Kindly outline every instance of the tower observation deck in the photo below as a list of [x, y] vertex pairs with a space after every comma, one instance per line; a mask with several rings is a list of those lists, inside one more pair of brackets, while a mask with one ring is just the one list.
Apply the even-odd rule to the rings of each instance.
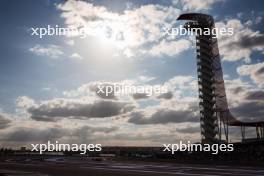
[[[254, 122], [243, 122], [234, 118], [229, 109], [226, 96], [225, 87], [218, 46], [217, 38], [210, 31], [210, 35], [207, 32], [205, 36], [203, 32], [196, 35], [197, 70], [198, 80], [199, 104], [200, 114], [201, 134], [203, 143], [216, 143], [222, 140], [222, 128], [225, 136], [225, 141], [228, 142], [229, 131], [228, 126], [241, 126], [241, 132], [242, 140], [245, 140], [245, 127], [255, 127], [257, 139], [264, 139], [264, 121]], [[189, 13], [180, 15], [177, 20], [189, 20], [189, 22], [185, 23], [185, 27], [189, 30], [199, 29], [202, 31], [215, 28], [214, 20], [212, 16], [204, 14], [196, 13]]]

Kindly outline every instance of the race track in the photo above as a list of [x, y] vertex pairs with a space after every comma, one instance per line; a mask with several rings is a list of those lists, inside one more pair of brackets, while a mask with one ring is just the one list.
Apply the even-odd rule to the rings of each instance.
[[[42, 176], [46, 175], [51, 176], [59, 176], [78, 175], [91, 176], [109, 175], [118, 176], [132, 176], [140, 175], [153, 176], [159, 175], [166, 176], [176, 175], [183, 176], [221, 176], [225, 175], [244, 176], [254, 175], [259, 176], [264, 176], [264, 168], [256, 167], [232, 166], [216, 165], [218, 166], [212, 165], [182, 164], [168, 163], [146, 162], [137, 162], [129, 161], [124, 162], [107, 160], [103, 161], [86, 160], [82, 160], [65, 158], [52, 158], [48, 159], [44, 159], [43, 161], [33, 160], [25, 159], [27, 160], [19, 159], [21, 160], [8, 159], [0, 162], [0, 176], [4, 175], [9, 176], [23, 175], [26, 176], [37, 175]], [[11, 169], [13, 170], [11, 174]], [[14, 174], [14, 169], [16, 171]]]

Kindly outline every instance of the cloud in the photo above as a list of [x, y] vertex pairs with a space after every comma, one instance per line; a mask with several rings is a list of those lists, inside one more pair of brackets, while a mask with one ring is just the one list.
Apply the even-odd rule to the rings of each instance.
[[9, 126], [11, 122], [10, 118], [9, 117], [8, 118], [6, 114], [2, 113], [0, 113], [0, 131], [1, 129], [5, 129], [5, 128], [9, 127]]
[[263, 112], [264, 106], [264, 98], [263, 100], [264, 94], [262, 88], [257, 88], [246, 82], [244, 82], [238, 79], [234, 80], [225, 80], [226, 89], [227, 97], [229, 105], [229, 108], [234, 116], [235, 117], [243, 121], [264, 121], [263, 116], [264, 110]]
[[82, 85], [76, 89], [68, 91], [64, 91], [63, 94], [68, 97], [75, 97], [90, 96], [95, 95], [103, 99], [115, 99], [113, 100], [121, 99], [125, 99], [132, 96], [135, 99], [143, 99], [147, 98], [153, 94], [154, 94], [159, 92], [154, 89], [158, 89], [158, 87], [161, 92], [167, 91], [166, 87], [158, 84], [146, 84], [150, 81], [154, 79], [154, 77], [141, 77], [141, 78], [133, 80], [124, 80], [113, 82], [115, 81], [96, 81], [87, 83]]
[[220, 53], [223, 57], [223, 60], [228, 61], [236, 61], [244, 59], [247, 63], [251, 61], [250, 55], [251, 56], [254, 51], [260, 52], [264, 52], [264, 36], [258, 31], [254, 31], [251, 29], [249, 27], [246, 23], [243, 24], [240, 20], [236, 19], [230, 19], [225, 22], [217, 22], [216, 25], [217, 28], [233, 28], [233, 35], [231, 36], [225, 36], [219, 35], [219, 47]]
[[133, 94], [132, 95], [133, 99], [138, 100], [142, 99], [146, 99], [149, 98], [148, 94], [146, 93], [135, 93]]
[[[162, 27], [167, 26], [169, 27], [174, 25], [176, 17], [180, 14], [181, 10], [172, 6], [169, 7], [156, 4], [141, 5], [132, 9], [128, 9], [118, 13], [113, 12], [105, 7], [100, 5], [95, 5], [91, 3], [82, 1], [70, 0], [60, 4], [56, 7], [61, 11], [61, 17], [65, 19], [65, 24], [68, 26], [85, 27], [86, 35], [105, 39], [106, 41], [110, 41], [115, 48], [121, 51], [124, 56], [130, 57], [145, 54], [149, 54], [149, 50], [151, 50], [151, 55], [165, 54], [170, 55], [175, 55], [185, 50], [189, 44], [184, 40], [180, 42], [161, 42], [164, 37], [161, 33]], [[176, 44], [180, 48], [175, 50], [174, 51], [172, 45]], [[162, 46], [162, 50], [158, 50], [158, 46]]]
[[25, 108], [26, 109], [35, 105], [35, 101], [32, 99], [26, 96], [20, 96], [16, 99], [16, 103], [17, 107], [21, 108]]
[[237, 45], [238, 45], [243, 48], [247, 48], [258, 47], [258, 46], [260, 47], [264, 46], [264, 36], [262, 35], [256, 35], [252, 36], [246, 36], [240, 39], [237, 43]]
[[144, 75], [140, 76], [139, 75], [139, 80], [145, 83], [148, 82], [152, 81], [156, 79], [155, 77], [143, 76]]
[[[77, 89], [68, 91], [64, 91], [63, 94], [64, 95], [68, 97], [74, 97], [91, 96], [94, 94], [101, 98], [106, 99], [117, 99], [116, 95], [115, 94], [115, 88], [114, 90], [115, 86], [118, 92], [118, 86], [124, 85], [129, 86], [135, 83], [133, 80], [124, 80], [122, 81], [113, 82], [107, 81], [96, 81], [87, 83], [80, 86]], [[107, 90], [108, 88], [108, 92]]]
[[67, 40], [64, 42], [68, 45], [73, 46], [75, 43], [75, 41], [73, 40]]
[[[195, 11], [206, 10], [211, 9], [212, 5], [218, 2], [222, 2], [225, 0], [180, 0], [181, 3], [183, 7], [183, 10], [188, 11]], [[174, 3], [177, 3], [177, 1], [174, 1]]]
[[191, 122], [195, 122], [199, 121], [199, 118], [195, 116], [194, 112], [190, 110], [191, 111], [185, 110], [187, 111], [183, 110], [165, 109], [161, 109], [156, 112], [149, 117], [145, 117], [143, 113], [137, 112], [135, 112], [131, 113], [131, 117], [128, 122], [141, 125], [148, 124], [159, 124], [176, 123]]
[[103, 133], [111, 133], [118, 130], [120, 128], [116, 126], [104, 127], [106, 126], [84, 126], [80, 128], [76, 130], [75, 129], [75, 133], [81, 131], [85, 131], [89, 133], [94, 133], [98, 132]]
[[193, 123], [197, 125], [188, 125], [184, 127], [177, 128], [176, 131], [180, 133], [186, 134], [187, 133], [194, 134], [195, 133], [199, 133], [201, 131], [200, 127], [200, 123]]
[[88, 84], [89, 86], [90, 91], [95, 92], [96, 95], [101, 98], [106, 99], [117, 99], [116, 95], [115, 97], [114, 84], [110, 83], [103, 83], [95, 82], [97, 83], [92, 83]]
[[[193, 97], [193, 91], [197, 92], [197, 80], [192, 76], [175, 76], [164, 83], [164, 86], [168, 87], [169, 91], [163, 94], [158, 95], [156, 100], [159, 102], [159, 105], [153, 106], [149, 106], [143, 109], [135, 108], [130, 113], [126, 114], [129, 123], [138, 124], [160, 124], [175, 123], [190, 122], [194, 122], [199, 121], [198, 114], [198, 106], [197, 97]], [[143, 99], [148, 98], [146, 94], [135, 94], [133, 99]]]
[[27, 108], [27, 111], [32, 119], [42, 121], [56, 121], [62, 118], [67, 118], [65, 117], [74, 118], [82, 118], [80, 117], [89, 118], [100, 118], [116, 116], [122, 114], [126, 113], [132, 110], [135, 107], [131, 103], [125, 102], [112, 101], [98, 100], [92, 102], [80, 99], [81, 100], [59, 99], [52, 99], [54, 100], [44, 101], [39, 103], [33, 106]]
[[140, 125], [149, 124], [162, 124], [173, 123], [194, 122], [199, 122], [198, 113], [198, 109], [195, 102], [179, 102], [175, 104], [173, 104], [172, 102], [170, 106], [166, 106], [169, 104], [150, 107], [146, 108], [143, 110], [136, 110], [130, 113], [129, 116], [128, 122]]
[[263, 87], [264, 85], [264, 62], [260, 62], [262, 63], [251, 64], [239, 66], [237, 69], [237, 73], [242, 76], [250, 76], [250, 77], [254, 83], [256, 83], [259, 87]]
[[257, 24], [261, 23], [262, 22], [262, 18], [263, 17], [260, 16], [256, 17], [255, 22]]
[[75, 90], [63, 91], [63, 95], [67, 97], [77, 97], [90, 95], [91, 89], [91, 85], [89, 84], [84, 84], [82, 85]]
[[20, 128], [15, 129], [12, 131], [4, 133], [0, 138], [1, 141], [9, 141], [24, 142], [43, 141], [48, 142], [46, 141], [50, 140], [58, 139], [66, 135], [69, 135], [65, 129], [57, 128], [51, 128], [41, 129], [24, 127], [20, 127]]
[[264, 91], [262, 90], [258, 90], [254, 91], [248, 91], [245, 97], [246, 99], [251, 100], [264, 100]]
[[157, 96], [158, 99], [168, 99], [166, 100], [171, 99], [173, 98], [173, 93], [169, 91], [169, 92], [161, 94], [162, 95]]
[[[40, 127], [41, 128], [23, 126], [23, 124], [19, 126], [18, 126], [7, 131], [1, 133], [0, 140], [0, 141], [9, 142], [20, 142], [24, 144], [28, 142], [42, 142], [46, 143], [48, 141], [54, 141], [56, 140], [61, 142], [74, 143], [84, 143], [88, 141], [93, 142], [94, 142], [95, 138], [101, 135], [110, 134], [118, 130], [120, 128], [116, 126], [94, 126], [86, 125], [75, 128], [66, 128], [58, 125], [46, 126], [44, 127], [46, 128]], [[17, 144], [20, 145], [22, 144]]]
[[70, 58], [75, 59], [82, 60], [84, 58], [77, 53], [72, 53], [74, 54], [70, 55]]
[[197, 80], [194, 76], [190, 76], [180, 75], [178, 76], [176, 76], [170, 79], [163, 84], [167, 87], [169, 87], [167, 88], [174, 91], [172, 92], [179, 91], [176, 93], [180, 94], [179, 93], [183, 96], [184, 95], [185, 97], [190, 96], [196, 96], [198, 93], [198, 85]]
[[110, 127], [102, 126], [85, 126], [72, 130], [71, 135], [73, 137], [76, 139], [78, 143], [85, 143], [88, 141], [96, 142], [101, 140], [99, 139], [104, 137], [104, 135], [108, 135], [110, 138], [110, 134], [115, 132], [120, 128], [116, 126], [108, 126]]
[[168, 80], [165, 84], [167, 84], [174, 87], [184, 87], [189, 86], [190, 83], [194, 80], [196, 79], [192, 76], [179, 75], [177, 76], [176, 76]]
[[51, 44], [46, 46], [43, 46], [38, 44], [28, 50], [35, 54], [41, 56], [46, 56], [52, 58], [58, 58], [64, 54], [63, 51], [62, 51], [60, 46]]
[[235, 116], [244, 121], [264, 121], [263, 117], [264, 111], [264, 102], [263, 100], [255, 101], [248, 101], [244, 100], [237, 106], [232, 108], [231, 110]]
[[181, 40], [171, 41], [167, 41], [163, 40], [158, 44], [156, 45], [149, 51], [151, 55], [155, 56], [159, 56], [163, 55], [172, 56], [176, 55], [190, 48], [191, 46], [191, 42], [185, 39], [179, 39]]

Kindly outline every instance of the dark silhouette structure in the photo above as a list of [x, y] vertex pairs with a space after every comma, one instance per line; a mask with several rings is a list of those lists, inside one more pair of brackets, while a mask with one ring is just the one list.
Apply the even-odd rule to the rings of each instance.
[[202, 142], [209, 143], [214, 143], [222, 141], [222, 129], [224, 130], [225, 138], [226, 142], [228, 142], [229, 126], [240, 126], [241, 128], [242, 141], [245, 140], [245, 127], [255, 127], [257, 139], [264, 139], [264, 121], [254, 122], [243, 122], [233, 117], [229, 110], [225, 91], [225, 87], [221, 65], [220, 56], [219, 54], [217, 38], [210, 32], [210, 35], [204, 33], [204, 31], [210, 29], [210, 31], [215, 27], [214, 20], [212, 16], [204, 14], [196, 13], [190, 13], [186, 14], [183, 14], [178, 17], [178, 20], [190, 20], [190, 22], [185, 23], [185, 28], [194, 31], [198, 31], [194, 29], [199, 29], [203, 32], [196, 35], [197, 64], [198, 83], [199, 89], [199, 100], [200, 116], [201, 128]]

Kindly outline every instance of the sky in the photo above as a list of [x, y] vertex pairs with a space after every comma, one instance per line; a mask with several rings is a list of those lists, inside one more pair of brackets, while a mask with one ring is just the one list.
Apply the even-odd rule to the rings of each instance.
[[[215, 18], [216, 27], [233, 28], [234, 32], [233, 36], [218, 36], [218, 42], [224, 76], [229, 107], [235, 117], [244, 121], [254, 121], [263, 120], [264, 108], [264, 18], [264, 2], [260, 0], [149, 0], [94, 0], [88, 1], [36, 0], [2, 0], [0, 8], [0, 19], [2, 23], [0, 30], [1, 39], [0, 48], [0, 146], [16, 147], [27, 146], [32, 143], [45, 142], [49, 140], [72, 143], [99, 143], [106, 145], [159, 146], [164, 143], [174, 143], [180, 140], [195, 142], [200, 141], [200, 133], [196, 63], [195, 41], [193, 36], [164, 36], [162, 32], [164, 27], [178, 27], [185, 22], [175, 20], [180, 14], [195, 12], [209, 14]], [[95, 87], [101, 84], [105, 85], [124, 84], [135, 86], [163, 86], [169, 88], [166, 93], [155, 93], [149, 96], [142, 93], [131, 93], [107, 96], [98, 92]], [[89, 31], [86, 37], [70, 35], [57, 36], [53, 35], [40, 37], [32, 34], [32, 29], [47, 27], [48, 25], [63, 27], [85, 27]], [[233, 128], [231, 132], [231, 140], [235, 141], [240, 138], [239, 128]], [[248, 135], [253, 132], [249, 128]]]

